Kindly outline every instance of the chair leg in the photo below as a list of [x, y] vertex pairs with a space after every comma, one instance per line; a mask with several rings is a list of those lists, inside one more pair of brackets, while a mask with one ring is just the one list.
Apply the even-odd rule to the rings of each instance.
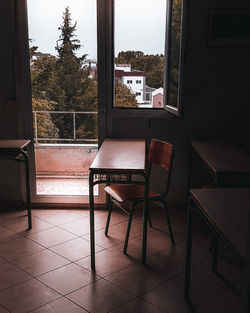
[[166, 201], [161, 200], [162, 203], [164, 207], [165, 211], [166, 219], [169, 230], [171, 241], [173, 246], [175, 243], [174, 237], [173, 233], [170, 219], [168, 212], [167, 206], [165, 202]]
[[108, 214], [106, 224], [105, 233], [106, 237], [108, 235], [108, 231], [110, 222], [111, 214], [113, 206], [112, 198], [110, 196], [108, 203]]
[[135, 207], [136, 202], [135, 204], [134, 202], [130, 211], [128, 223], [126, 235], [124, 246], [123, 253], [126, 254], [127, 250], [128, 242], [130, 234], [130, 232], [132, 221], [133, 216]]

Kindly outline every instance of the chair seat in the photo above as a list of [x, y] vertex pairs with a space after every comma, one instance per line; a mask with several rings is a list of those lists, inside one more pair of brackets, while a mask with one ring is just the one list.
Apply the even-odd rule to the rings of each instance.
[[[144, 198], [144, 185], [124, 184], [121, 184], [117, 185], [111, 185], [104, 188], [105, 191], [114, 199], [119, 202], [123, 202], [127, 200], [139, 200]], [[149, 190], [149, 198], [154, 197], [160, 197], [160, 194], [155, 192], [151, 190]]]

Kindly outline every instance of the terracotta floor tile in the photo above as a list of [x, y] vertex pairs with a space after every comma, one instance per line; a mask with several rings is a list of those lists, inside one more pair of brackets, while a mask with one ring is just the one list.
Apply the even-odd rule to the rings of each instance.
[[39, 252], [13, 261], [13, 263], [26, 272], [33, 276], [37, 276], [65, 265], [69, 263], [70, 262], [66, 259], [58, 255], [51, 251], [47, 250], [44, 250]]
[[[113, 209], [111, 216], [110, 222], [110, 226], [120, 223], [120, 222], [127, 221], [128, 217], [127, 213], [126, 215], [122, 210]], [[104, 211], [95, 216], [95, 220], [99, 223], [104, 227], [106, 226], [107, 217], [108, 213], [107, 211]]]
[[2, 290], [17, 284], [21, 282], [23, 282], [32, 278], [32, 277], [20, 269], [13, 265], [9, 263], [5, 263], [5, 264], [0, 265], [0, 290]]
[[[127, 249], [127, 254], [125, 255], [123, 254], [124, 242], [121, 243], [110, 248], [107, 249], [110, 251], [115, 252], [119, 254], [121, 254], [130, 259], [134, 260], [135, 263], [139, 263], [141, 262], [142, 250], [142, 238], [140, 237], [135, 237], [137, 238], [133, 238], [129, 239], [129, 241]], [[147, 252], [147, 257], [149, 257], [155, 254], [160, 252], [158, 249], [151, 245], [147, 244], [147, 249], [146, 254]]]
[[[87, 312], [87, 311], [75, 304], [69, 300], [64, 298], [59, 298], [61, 299], [56, 300], [41, 307], [31, 312], [34, 313], [82, 313]], [[2, 313], [1, 310], [0, 313]]]
[[[66, 224], [61, 225], [60, 227], [65, 230], [70, 232], [78, 236], [81, 236], [86, 235], [90, 233], [90, 224], [89, 219], [83, 218], [84, 219], [79, 219]], [[103, 228], [103, 226], [99, 224], [99, 223], [95, 221], [95, 231]]]
[[177, 246], [173, 246], [168, 249], [163, 251], [148, 258], [147, 264], [153, 268], [155, 268], [167, 278], [171, 278], [185, 271], [185, 260], [186, 252], [184, 248], [181, 248]]
[[[51, 250], [60, 255], [68, 259], [73, 262], [88, 256], [90, 255], [90, 243], [86, 240], [81, 238], [77, 238], [67, 242], [50, 248], [50, 250]], [[103, 250], [103, 248], [95, 244], [95, 248], [96, 252]]]
[[110, 311], [113, 313], [126, 313], [130, 312], [147, 313], [161, 313], [166, 312], [161, 309], [144, 300], [139, 298], [135, 298], [135, 299], [129, 301], [123, 305], [114, 310]]
[[38, 243], [47, 248], [63, 243], [76, 238], [76, 236], [71, 233], [64, 230], [58, 227], [55, 227], [29, 235], [29, 239], [30, 239]]
[[164, 250], [170, 248], [172, 245], [170, 237], [168, 232], [163, 231], [160, 229], [156, 229], [158, 230], [154, 230], [148, 233], [147, 239], [147, 243], [152, 246], [158, 249], [158, 251]]
[[[184, 288], [183, 284], [179, 284], [171, 280], [170, 280], [142, 295], [142, 298], [166, 311], [164, 312], [179, 313], [187, 313], [191, 311], [191, 309], [188, 305], [184, 298]], [[192, 299], [194, 301], [195, 305], [203, 303], [205, 299], [203, 295], [196, 293]]]
[[19, 239], [21, 238], [16, 232], [11, 230], [5, 226], [0, 226], [0, 243], [5, 242], [10, 240]]
[[[211, 259], [212, 256], [210, 252], [209, 253], [209, 249], [211, 242], [211, 236], [206, 234], [198, 234], [200, 235], [193, 236], [192, 245], [192, 262], [194, 262], [194, 264], [198, 262], [205, 261], [208, 259]], [[180, 243], [179, 246], [185, 248], [186, 250], [186, 241]]]
[[240, 279], [230, 285], [220, 293], [219, 293], [211, 300], [211, 304], [209, 304], [209, 307], [212, 307], [213, 303], [217, 301], [223, 303], [227, 306], [229, 306], [238, 310], [242, 309], [243, 301], [243, 294], [246, 289], [247, 284], [244, 279]]
[[149, 266], [144, 266], [140, 264], [133, 264], [119, 271], [105, 277], [105, 279], [124, 289], [133, 293], [136, 295], [139, 295], [153, 288], [162, 283], [167, 279], [163, 276], [161, 272], [159, 272], [157, 268], [152, 268]]
[[[226, 284], [216, 275], [212, 272], [212, 267], [211, 262], [207, 261], [194, 266], [191, 270], [191, 284], [190, 282], [191, 293], [191, 295], [193, 291], [198, 291], [208, 297], [210, 297], [214, 296], [219, 292], [221, 292], [225, 287], [226, 289]], [[184, 273], [183, 273], [179, 275], [177, 275], [174, 279], [174, 280], [182, 284], [184, 284]]]
[[[145, 313], [190, 313], [191, 311], [183, 297], [186, 243], [186, 217], [183, 210], [170, 209], [169, 213], [171, 218], [176, 244], [172, 247], [163, 210], [151, 205], [151, 218], [153, 222], [153, 228], [148, 228], [147, 266], [141, 265], [142, 229], [142, 209], [138, 206], [134, 216], [127, 254], [122, 254], [128, 217], [119, 209], [115, 208], [112, 214], [109, 237], [103, 235], [108, 211], [101, 209], [95, 209], [96, 273], [92, 272], [90, 266], [89, 209], [32, 209], [33, 226], [32, 230], [27, 230], [27, 210], [10, 210], [0, 212], [0, 313], [32, 312], [49, 313], [111, 312], [120, 313], [126, 312]], [[211, 268], [211, 254], [209, 250], [211, 239], [210, 231], [204, 226], [201, 234], [201, 223], [199, 217], [194, 217], [193, 248], [191, 278], [191, 297], [197, 313], [239, 313], [242, 300], [242, 291], [246, 289], [242, 282], [242, 271], [232, 263], [236, 260], [220, 242], [219, 249], [218, 275], [213, 274]]]
[[16, 313], [26, 313], [40, 306], [48, 303], [60, 297], [60, 295], [51, 289], [40, 282], [34, 279], [24, 282], [0, 292], [0, 305], [7, 309], [9, 312]]
[[76, 264], [72, 263], [54, 270], [47, 273], [38, 277], [39, 280], [58, 292], [63, 295], [70, 293], [95, 281], [100, 278], [93, 273]]
[[18, 221], [26, 220], [27, 222], [27, 210], [17, 210], [9, 209], [2, 212], [0, 212], [1, 225], [9, 225], [13, 223], [20, 222]]
[[228, 304], [228, 299], [222, 298], [218, 295], [210, 300], [206, 301], [207, 302], [197, 308], [197, 313], [212, 313], [210, 312], [216, 313], [220, 313], [224, 312], [229, 313], [240, 313], [240, 309], [238, 309]]
[[8, 228], [14, 231], [19, 233], [20, 235], [28, 237], [31, 234], [47, 229], [54, 227], [55, 226], [38, 218], [34, 217], [32, 217], [32, 229], [28, 229], [27, 221], [25, 220], [23, 220], [19, 222], [8, 225]]
[[[96, 273], [99, 275], [103, 277], [115, 272], [132, 264], [133, 262], [131, 259], [127, 258], [122, 254], [113, 253], [113, 252], [106, 250], [104, 250], [99, 252], [95, 254], [96, 269]], [[78, 261], [77, 264], [78, 264], [89, 270], [91, 270], [91, 264], [90, 257], [87, 257], [83, 259]]]
[[[141, 217], [136, 217], [138, 218], [133, 218], [131, 226], [130, 235], [131, 238], [139, 236], [141, 236], [143, 231], [143, 221]], [[110, 229], [115, 229], [124, 233], [124, 237], [125, 237], [127, 229], [128, 223], [128, 216], [125, 216], [126, 219], [122, 222], [112, 225], [111, 225]], [[149, 226], [148, 228], [148, 232], [152, 230]]]
[[22, 237], [22, 238], [6, 242], [0, 244], [0, 256], [8, 260], [14, 260], [33, 253], [40, 251], [45, 248], [40, 245], [34, 242], [33, 241]]
[[[88, 208], [77, 208], [75, 209], [70, 209], [71, 212], [77, 215], [81, 218], [87, 218], [88, 220], [90, 213]], [[99, 214], [98, 213], [96, 209], [95, 211], [95, 215]]]
[[64, 209], [66, 210], [59, 210], [61, 209], [55, 210], [50, 209], [48, 210], [34, 210], [32, 211], [34, 216], [36, 216], [52, 224], [57, 226], [74, 221], [75, 220], [79, 219], [79, 215], [70, 211], [71, 210]]
[[[106, 234], [105, 236], [104, 229], [98, 230], [100, 231], [95, 231], [95, 243], [105, 248], [109, 248], [120, 243], [124, 242], [125, 238], [125, 234], [113, 228], [111, 229], [111, 227], [107, 237]], [[90, 239], [90, 234], [83, 236], [83, 238], [89, 241]]]
[[105, 280], [101, 279], [92, 284], [80, 289], [77, 291], [66, 296], [67, 297], [88, 311], [92, 313], [106, 313], [117, 307], [123, 303], [134, 297], [130, 293], [123, 290], [115, 286], [109, 282]]

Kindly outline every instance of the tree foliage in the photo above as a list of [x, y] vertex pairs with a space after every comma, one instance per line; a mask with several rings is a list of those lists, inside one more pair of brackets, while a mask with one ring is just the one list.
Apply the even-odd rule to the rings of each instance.
[[116, 82], [115, 85], [115, 107], [124, 107], [122, 108], [129, 107], [138, 107], [138, 104], [136, 100], [136, 96], [126, 85]]
[[[59, 137], [59, 133], [53, 122], [50, 114], [46, 113], [36, 113], [36, 120], [34, 117], [33, 121], [34, 137], [36, 136], [36, 131], [39, 138], [57, 138]], [[46, 100], [33, 98], [32, 101], [33, 111], [50, 111], [54, 109], [53, 105], [55, 104], [50, 102]], [[37, 124], [36, 123], [37, 129], [35, 126], [35, 120]]]
[[[96, 79], [89, 78], [89, 68], [85, 68], [83, 65], [86, 55], [79, 57], [76, 56], [76, 51], [80, 49], [81, 45], [79, 40], [75, 38], [76, 24], [72, 24], [72, 20], [70, 14], [68, 6], [63, 13], [63, 21], [59, 28], [61, 33], [56, 45], [57, 57], [51, 56], [44, 56], [36, 60], [33, 65], [31, 71], [33, 98], [45, 100], [54, 103], [54, 110], [59, 111], [97, 111], [97, 86]], [[79, 139], [84, 139], [97, 138], [97, 118], [89, 114], [85, 116], [81, 114], [76, 115], [76, 133]], [[58, 129], [60, 138], [73, 138], [73, 115], [60, 113], [51, 115], [56, 128]]]

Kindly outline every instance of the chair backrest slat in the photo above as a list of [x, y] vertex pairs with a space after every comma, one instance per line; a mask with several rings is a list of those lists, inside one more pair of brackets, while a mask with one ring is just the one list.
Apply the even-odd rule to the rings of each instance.
[[173, 151], [173, 146], [169, 143], [154, 139], [152, 139], [150, 143], [149, 150], [148, 159], [149, 163], [157, 164], [158, 165], [162, 167], [166, 170], [169, 170], [171, 166], [172, 155]]

